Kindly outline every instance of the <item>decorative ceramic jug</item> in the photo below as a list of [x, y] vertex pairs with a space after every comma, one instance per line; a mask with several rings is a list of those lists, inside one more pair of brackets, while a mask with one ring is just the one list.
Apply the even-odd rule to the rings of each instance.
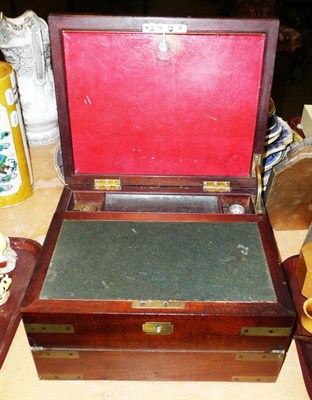
[[31, 146], [37, 146], [52, 143], [58, 139], [59, 133], [53, 76], [50, 57], [50, 47], [48, 27], [45, 21], [37, 16], [33, 11], [29, 10], [17, 18], [7, 18], [0, 12], [0, 48], [4, 55], [6, 61], [12, 65], [16, 73], [25, 125], [26, 133], [28, 141]]

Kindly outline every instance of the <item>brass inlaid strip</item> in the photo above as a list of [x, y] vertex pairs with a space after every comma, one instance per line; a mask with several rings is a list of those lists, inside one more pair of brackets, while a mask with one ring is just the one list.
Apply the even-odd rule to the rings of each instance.
[[46, 380], [84, 380], [84, 375], [80, 374], [58, 374], [49, 373], [45, 374], [39, 374], [39, 379]]
[[27, 324], [24, 324], [26, 332], [29, 333], [59, 333], [66, 334], [64, 333], [70, 334], [74, 333], [74, 329], [73, 325], [69, 324], [39, 324], [33, 323], [35, 324], [31, 324], [25, 323]]
[[63, 359], [78, 359], [79, 357], [79, 353], [78, 351], [60, 350], [34, 350], [32, 354], [34, 358], [44, 358]]
[[277, 378], [277, 376], [233, 376], [232, 378], [232, 382], [271, 382], [275, 382]]
[[242, 327], [241, 330], [241, 335], [250, 336], [290, 336], [292, 329], [291, 327]]
[[286, 353], [282, 352], [278, 352], [274, 353], [274, 352], [270, 353], [260, 352], [240, 352], [236, 353], [236, 361], [250, 361], [275, 362], [282, 361]]
[[184, 309], [185, 307], [185, 302], [181, 301], [172, 301], [152, 300], [135, 300], [133, 301], [132, 302], [132, 308], [155, 308], [176, 309]]

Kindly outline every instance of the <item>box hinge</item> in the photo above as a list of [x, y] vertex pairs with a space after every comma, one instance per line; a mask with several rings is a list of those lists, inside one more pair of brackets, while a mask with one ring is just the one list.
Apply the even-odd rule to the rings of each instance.
[[269, 362], [276, 362], [284, 360], [285, 352], [286, 351], [280, 350], [277, 351], [267, 352], [240, 352], [236, 353], [236, 361], [250, 361]]
[[187, 33], [187, 25], [185, 24], [176, 24], [156, 23], [143, 23], [142, 26], [142, 32], [145, 33], [162, 33], [160, 34], [167, 33]]
[[231, 189], [231, 185], [230, 181], [204, 181], [203, 184], [203, 191], [206, 192], [229, 192]]
[[239, 333], [243, 336], [283, 336], [283, 337], [287, 336], [287, 337], [291, 335], [292, 329], [291, 327], [242, 327], [241, 329], [241, 333]]
[[121, 180], [119, 179], [94, 179], [94, 189], [99, 190], [121, 190]]
[[56, 334], [54, 333], [66, 334], [70, 334], [74, 333], [74, 329], [73, 325], [67, 324], [43, 324], [35, 323], [29, 324], [31, 323], [25, 323], [24, 325], [27, 333], [42, 333], [46, 334], [47, 333], [51, 333]]

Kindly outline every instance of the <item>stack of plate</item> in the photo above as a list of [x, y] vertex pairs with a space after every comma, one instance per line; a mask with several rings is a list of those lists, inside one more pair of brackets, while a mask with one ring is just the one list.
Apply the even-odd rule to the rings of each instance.
[[263, 190], [265, 190], [273, 167], [283, 159], [288, 146], [292, 143], [293, 139], [293, 134], [292, 130], [288, 124], [280, 117], [276, 116], [276, 112], [275, 107], [273, 100], [271, 100], [270, 105], [270, 109], [268, 119], [268, 124], [265, 144], [263, 156], [262, 173], [263, 186]]

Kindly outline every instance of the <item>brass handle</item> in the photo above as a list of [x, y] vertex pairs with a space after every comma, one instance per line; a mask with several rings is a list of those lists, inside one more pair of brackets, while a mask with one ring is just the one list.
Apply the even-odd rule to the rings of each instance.
[[144, 333], [148, 334], [161, 335], [171, 334], [173, 331], [174, 325], [169, 322], [147, 322], [141, 325]]

